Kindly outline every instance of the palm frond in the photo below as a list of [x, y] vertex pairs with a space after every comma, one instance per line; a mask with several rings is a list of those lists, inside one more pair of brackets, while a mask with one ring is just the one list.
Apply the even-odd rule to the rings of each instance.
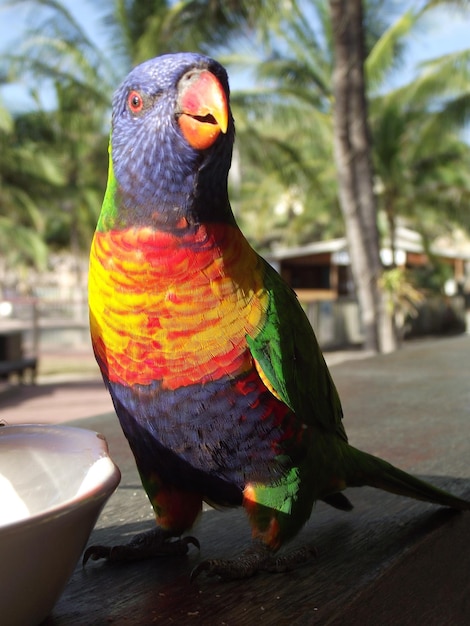
[[365, 62], [365, 68], [368, 85], [372, 89], [382, 86], [384, 79], [397, 64], [399, 57], [397, 53], [400, 45], [402, 45], [405, 38], [409, 33], [416, 21], [416, 16], [410, 9], [397, 19], [381, 36], [370, 51]]

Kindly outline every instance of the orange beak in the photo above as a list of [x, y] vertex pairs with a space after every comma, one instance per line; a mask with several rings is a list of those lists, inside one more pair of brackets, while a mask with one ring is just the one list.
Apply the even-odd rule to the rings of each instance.
[[209, 70], [195, 70], [182, 77], [179, 86], [178, 109], [178, 123], [185, 138], [192, 147], [199, 150], [204, 150], [213, 145], [221, 132], [225, 134], [227, 131], [229, 115], [227, 97], [219, 80]]

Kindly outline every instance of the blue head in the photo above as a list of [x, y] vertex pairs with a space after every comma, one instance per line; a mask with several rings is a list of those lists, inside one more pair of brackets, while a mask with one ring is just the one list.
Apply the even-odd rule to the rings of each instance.
[[227, 193], [227, 177], [230, 166], [234, 134], [234, 125], [229, 106], [229, 89], [226, 71], [219, 63], [205, 56], [191, 53], [178, 53], [155, 58], [141, 64], [131, 71], [114, 96], [111, 141], [113, 169], [117, 184], [116, 201], [120, 223], [128, 225], [150, 225], [160, 229], [171, 229], [183, 219], [193, 225], [206, 221], [224, 221], [232, 219]]

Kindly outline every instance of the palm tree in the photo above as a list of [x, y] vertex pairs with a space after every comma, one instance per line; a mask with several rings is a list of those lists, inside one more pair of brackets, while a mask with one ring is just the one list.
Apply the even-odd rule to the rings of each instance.
[[61, 162], [65, 178], [66, 197], [50, 207], [48, 243], [69, 243], [74, 250], [87, 249], [99, 208], [103, 189], [105, 185], [107, 119], [112, 94], [117, 85], [133, 64], [145, 58], [173, 50], [194, 48], [206, 51], [212, 46], [220, 46], [226, 41], [227, 33], [237, 30], [256, 16], [252, 3], [241, 0], [203, 2], [199, 0], [190, 0], [177, 3], [166, 0], [125, 2], [121, 0], [102, 0], [101, 5], [113, 44], [112, 50], [103, 50], [99, 42], [92, 41], [65, 5], [55, 0], [11, 0], [8, 4], [15, 7], [25, 4], [37, 7], [34, 29], [29, 32], [18, 54], [4, 56], [12, 66], [12, 74], [26, 78], [31, 85], [38, 87], [46, 81], [54, 90], [56, 109], [48, 116], [54, 130], [51, 144]]
[[127, 68], [148, 58], [169, 52], [182, 51], [200, 51], [206, 53], [212, 53], [216, 50], [226, 49], [228, 38], [239, 35], [247, 28], [252, 28], [256, 21], [263, 19], [278, 6], [275, 1], [251, 2], [244, 0], [186, 0], [175, 2], [168, 0], [155, 0], [151, 2], [144, 0], [135, 0], [129, 3], [122, 0], [102, 0], [100, 4], [106, 13], [105, 21], [109, 28], [114, 46], [113, 54], [118, 56]]
[[335, 130], [334, 135], [335, 157], [338, 174], [339, 197], [345, 222], [352, 271], [362, 315], [364, 346], [367, 350], [389, 352], [396, 347], [380, 284], [382, 269], [377, 218], [376, 200], [373, 188], [372, 158], [366, 94], [364, 65], [365, 61], [365, 41], [363, 25], [362, 0], [329, 0], [334, 39], [335, 59], [333, 78], [335, 100], [334, 113]]
[[26, 263], [40, 268], [46, 266], [47, 250], [44, 239], [46, 229], [45, 208], [60, 194], [65, 181], [57, 157], [50, 148], [48, 130], [41, 116], [25, 114], [13, 117], [4, 107], [0, 107], [0, 245], [2, 251], [2, 272], [4, 277], [9, 269], [20, 263]]
[[[89, 40], [64, 7], [54, 0], [37, 0], [35, 4], [41, 9], [48, 7], [52, 10], [42, 28], [41, 37], [31, 35], [23, 54], [23, 71], [34, 70], [34, 75], [51, 79], [57, 94], [58, 110], [53, 124], [64, 136], [63, 165], [75, 202], [54, 205], [49, 235], [57, 240], [68, 224], [76, 224], [77, 242], [86, 240], [93, 211], [97, 212], [102, 181], [94, 175], [97, 162], [105, 166], [103, 130], [107, 127], [110, 94], [132, 64], [150, 56], [177, 49], [199, 49], [238, 64], [244, 60], [229, 43], [247, 42], [242, 28], [259, 33], [259, 39], [252, 47], [263, 60], [257, 71], [257, 89], [234, 90], [232, 97], [237, 125], [237, 141], [231, 179], [234, 208], [258, 245], [267, 245], [283, 237], [292, 243], [327, 232], [340, 235], [341, 223], [332, 149], [333, 126], [332, 107], [334, 101], [331, 80], [333, 58], [332, 31], [326, 0], [281, 3], [263, 2], [185, 0], [177, 3], [162, 0], [153, 2], [113, 0], [101, 0], [100, 6], [107, 15], [107, 24], [115, 46], [111, 55]], [[365, 16], [366, 68], [374, 136], [385, 126], [385, 100], [381, 91], [384, 79], [404, 48], [403, 43], [422, 13], [407, 11], [390, 26], [383, 23], [384, 1], [368, 2]], [[423, 121], [430, 110], [432, 81], [416, 89], [414, 103], [420, 104]], [[447, 111], [457, 119], [458, 98], [449, 98]], [[425, 162], [415, 161], [421, 165], [415, 171], [424, 182]], [[394, 211], [404, 211], [405, 202], [395, 202]], [[454, 176], [454, 193], [458, 181], [464, 182], [466, 176]], [[381, 156], [374, 154], [374, 166], [379, 170]], [[434, 82], [434, 94], [439, 93], [439, 82]], [[440, 2], [426, 2], [425, 10]], [[77, 200], [86, 188], [88, 197]], [[423, 124], [421, 138], [426, 136]], [[16, 0], [15, 5], [27, 0]], [[445, 127], [436, 123], [436, 129]]]
[[419, 103], [414, 103], [405, 96], [407, 89], [414, 90], [414, 85], [409, 85], [372, 102], [371, 122], [374, 135], [374, 157], [379, 207], [386, 215], [388, 235], [393, 250], [397, 218], [404, 218], [424, 235], [427, 227], [438, 222], [441, 232], [448, 226], [458, 224], [468, 226], [469, 174], [465, 163], [469, 162], [470, 148], [460, 136], [457, 120], [453, 120], [454, 129], [450, 123], [451, 116], [447, 116], [445, 126], [437, 123], [442, 111], [430, 111]]
[[[305, 13], [306, 2], [298, 5], [294, 1], [288, 27], [280, 29], [281, 45], [276, 46], [268, 60], [261, 64], [261, 78], [270, 81], [271, 90], [287, 98], [291, 106], [290, 113], [294, 125], [299, 123], [307, 142], [297, 142], [297, 161], [307, 169], [308, 153], [328, 155], [323, 171], [330, 169], [331, 155], [326, 147], [332, 143], [332, 123], [323, 123], [324, 133], [307, 138], [309, 123], [319, 114], [330, 120], [334, 101], [331, 82], [333, 51], [331, 29], [325, 2], [316, 2], [309, 4], [316, 12], [315, 23]], [[468, 65], [466, 53], [461, 53], [459, 63], [454, 59], [446, 59], [436, 64], [437, 74], [429, 72], [427, 80], [421, 79], [408, 88], [408, 97], [402, 96], [403, 112], [408, 111], [402, 122], [407, 129], [412, 114], [408, 110], [413, 86], [416, 91], [414, 113], [421, 120], [422, 130], [407, 133], [408, 141], [423, 158], [427, 139], [448, 147], [453, 140], [445, 135], [451, 123], [454, 127], [462, 123], [468, 110], [467, 91], [469, 83], [466, 71]], [[407, 11], [386, 28], [377, 15], [383, 14], [382, 3], [366, 3], [365, 23], [368, 29], [365, 35], [367, 57], [365, 61], [369, 98], [373, 112], [372, 127], [373, 134], [374, 164], [378, 165], [386, 147], [381, 145], [381, 133], [392, 142], [399, 137], [397, 130], [386, 129], [392, 118], [386, 97], [378, 95], [383, 89], [383, 81], [394, 67], [405, 49], [406, 38], [424, 13], [440, 3], [429, 2], [419, 11]], [[365, 261], [362, 269], [356, 271], [356, 284], [364, 278], [366, 292], [377, 283], [382, 271], [378, 250], [376, 198], [372, 188], [371, 156], [366, 176], [368, 193], [361, 196], [369, 198], [368, 222], [370, 233], [361, 247]], [[389, 203], [390, 195], [381, 194], [378, 207], [387, 209], [390, 218], [407, 203], [405, 189], [410, 189], [412, 173], [416, 184], [419, 171], [422, 176], [424, 163], [414, 163], [415, 170], [406, 169], [413, 163], [390, 163], [390, 159], [398, 158], [398, 151], [388, 152], [389, 162], [381, 171], [388, 169], [388, 178], [396, 168], [410, 179], [407, 187], [401, 182], [394, 187], [400, 202]], [[362, 303], [362, 311], [371, 310], [370, 319], [378, 319], [373, 302], [381, 301], [377, 293], [369, 298], [369, 305]], [[445, 93], [452, 95], [442, 112], [434, 113], [436, 99]], [[350, 248], [360, 241], [364, 230], [364, 217], [354, 230], [359, 236], [350, 237]], [[329, 175], [326, 180], [333, 190], [320, 196], [330, 199], [330, 206], [336, 207], [337, 203], [331, 200], [337, 191]], [[310, 171], [310, 180], [319, 180], [319, 169]], [[346, 8], [351, 7], [352, 2], [342, 6], [341, 21], [344, 21]], [[375, 267], [371, 278], [365, 268]], [[442, 168], [443, 154], [435, 161]], [[312, 193], [309, 198], [316, 202], [318, 195]], [[350, 215], [353, 223], [357, 215], [354, 210]], [[319, 139], [327, 145], [319, 150]], [[368, 140], [365, 135], [362, 145], [367, 146]], [[344, 59], [350, 68], [350, 57]], [[347, 119], [348, 114], [345, 110], [342, 120]], [[456, 193], [454, 175], [452, 189]], [[467, 176], [459, 176], [462, 183]], [[370, 345], [377, 344], [372, 337]], [[381, 189], [384, 183], [380, 175]], [[460, 199], [465, 195], [463, 187]], [[374, 257], [369, 258], [371, 249]], [[441, 123], [444, 116], [447, 123]]]

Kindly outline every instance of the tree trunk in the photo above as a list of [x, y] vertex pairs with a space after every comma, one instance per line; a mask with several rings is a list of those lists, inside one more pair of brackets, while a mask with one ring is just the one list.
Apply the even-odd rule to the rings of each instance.
[[333, 88], [335, 100], [334, 119], [334, 148], [339, 187], [339, 199], [345, 222], [352, 272], [360, 308], [365, 340], [363, 348], [375, 352], [391, 352], [396, 346], [390, 318], [387, 313], [383, 295], [379, 285], [382, 269], [373, 180], [364, 75], [364, 40], [362, 4], [361, 0], [329, 0], [334, 42], [335, 62], [333, 77]]

